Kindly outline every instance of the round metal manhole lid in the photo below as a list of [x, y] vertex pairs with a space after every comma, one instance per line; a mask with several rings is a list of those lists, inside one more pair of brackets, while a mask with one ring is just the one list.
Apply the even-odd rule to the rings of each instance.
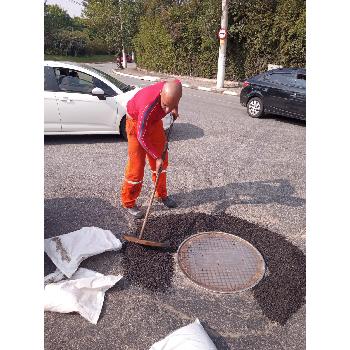
[[179, 267], [190, 280], [199, 285], [211, 291], [222, 293], [233, 293], [249, 289], [256, 285], [263, 278], [265, 271], [265, 263], [263, 258], [259, 251], [252, 245], [248, 242], [237, 236], [222, 232], [204, 232], [192, 236], [186, 239], [180, 246], [177, 253], [177, 259]]

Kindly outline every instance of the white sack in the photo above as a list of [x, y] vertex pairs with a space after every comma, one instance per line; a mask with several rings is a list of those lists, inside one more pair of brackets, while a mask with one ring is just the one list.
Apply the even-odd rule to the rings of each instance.
[[44, 310], [64, 313], [77, 312], [91, 323], [96, 324], [98, 320], [103, 304], [105, 292], [119, 281], [122, 277], [122, 275], [115, 276], [111, 275], [104, 276], [103, 274], [83, 268], [79, 268], [75, 274], [68, 280], [61, 281], [56, 283], [46, 284], [44, 291]]
[[78, 268], [81, 262], [88, 257], [112, 250], [119, 250], [122, 246], [120, 240], [115, 237], [111, 231], [102, 229], [97, 227], [83, 227], [82, 229], [66, 234], [47, 239], [45, 239], [44, 250], [59, 270], [63, 272], [67, 277], [71, 277]]
[[206, 332], [198, 319], [197, 318], [194, 322], [173, 332], [166, 337], [160, 341], [152, 345], [151, 350], [218, 350]]

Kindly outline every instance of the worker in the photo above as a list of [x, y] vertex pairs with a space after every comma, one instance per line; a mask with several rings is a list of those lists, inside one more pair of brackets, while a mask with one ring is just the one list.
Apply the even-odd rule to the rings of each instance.
[[174, 120], [179, 117], [178, 110], [178, 105], [182, 95], [182, 83], [178, 80], [171, 80], [156, 83], [139, 90], [127, 104], [126, 125], [126, 130], [128, 141], [128, 159], [125, 171], [125, 176], [121, 192], [121, 198], [122, 206], [135, 218], [142, 218], [144, 214], [135, 203], [141, 191], [143, 182], [145, 162], [147, 156], [152, 173], [152, 179], [155, 184], [157, 173], [161, 166], [161, 171], [156, 191], [156, 198], [168, 208], [173, 208], [177, 206], [176, 202], [168, 196], [166, 185], [166, 174], [168, 163], [168, 156], [167, 151], [163, 162], [162, 155], [165, 146], [166, 138], [161, 119], [165, 117], [168, 113], [172, 113]]

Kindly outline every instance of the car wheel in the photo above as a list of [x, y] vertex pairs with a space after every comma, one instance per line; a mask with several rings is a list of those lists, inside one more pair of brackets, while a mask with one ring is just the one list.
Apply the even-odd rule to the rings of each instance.
[[258, 118], [262, 116], [263, 114], [263, 103], [261, 99], [257, 97], [254, 97], [250, 99], [247, 104], [247, 109], [248, 115], [254, 118]]
[[126, 116], [124, 116], [121, 121], [120, 124], [120, 135], [121, 135], [123, 139], [127, 141], [126, 124]]

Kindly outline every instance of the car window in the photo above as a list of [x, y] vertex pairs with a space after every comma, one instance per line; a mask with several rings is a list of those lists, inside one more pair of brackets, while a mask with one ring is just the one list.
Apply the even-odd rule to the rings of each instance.
[[108, 74], [98, 69], [97, 69], [90, 66], [85, 68], [91, 70], [96, 73], [100, 75], [108, 80], [121, 90], [121, 91], [126, 92], [131, 90], [135, 88], [131, 86], [120, 81]]
[[102, 81], [95, 77], [92, 77], [92, 81], [95, 87], [101, 88], [105, 93], [105, 94], [110, 97], [118, 95], [117, 94], [112, 88]]
[[266, 76], [267, 80], [280, 85], [292, 87], [296, 87], [297, 85], [297, 80], [295, 74], [289, 73], [271, 73]]
[[280, 84], [286, 83], [287, 76], [290, 74], [286, 73], [270, 73], [265, 76], [267, 80], [268, 80], [275, 83]]
[[44, 66], [44, 90], [47, 91], [59, 91], [57, 82], [55, 78], [55, 74], [53, 68], [48, 66]]
[[93, 77], [85, 73], [70, 69], [66, 68], [57, 67], [55, 69], [55, 73], [58, 85], [60, 90], [70, 92], [76, 92], [81, 93], [90, 94], [93, 88], [95, 87], [93, 83]]
[[306, 76], [307, 75], [301, 73], [297, 74], [297, 76], [296, 83], [297, 87], [305, 89], [306, 87]]

